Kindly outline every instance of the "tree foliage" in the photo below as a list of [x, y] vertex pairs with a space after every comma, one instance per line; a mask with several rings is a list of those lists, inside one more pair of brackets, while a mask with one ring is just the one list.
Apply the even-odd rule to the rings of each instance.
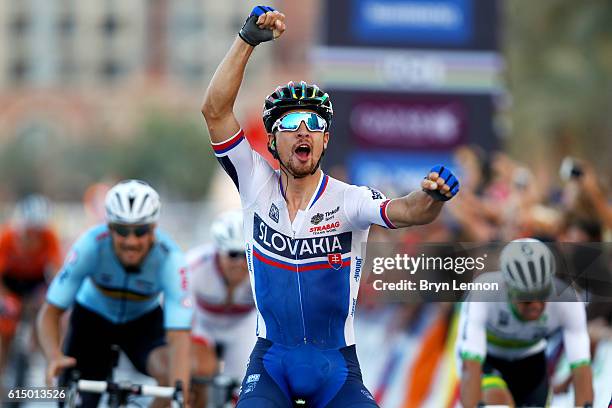
[[57, 199], [71, 200], [80, 199], [87, 186], [95, 182], [131, 178], [141, 178], [151, 183], [163, 193], [175, 199], [198, 199], [206, 195], [212, 173], [216, 165], [206, 134], [199, 123], [191, 119], [170, 117], [158, 112], [151, 112], [145, 116], [137, 131], [131, 137], [109, 138], [104, 135], [92, 135], [80, 139], [77, 143], [53, 132], [52, 126], [42, 124], [20, 134], [3, 144], [0, 149], [0, 181], [5, 192], [19, 196], [35, 191], [46, 193]]
[[504, 16], [505, 24], [503, 45], [507, 64], [507, 83], [512, 99], [510, 114], [512, 126], [509, 148], [522, 155], [533, 153], [541, 154], [547, 150], [560, 154], [577, 153], [610, 170], [609, 158], [612, 153], [612, 74], [612, 1], [586, 0], [578, 2], [570, 0], [550, 0], [540, 1], [508, 0], [504, 3]]

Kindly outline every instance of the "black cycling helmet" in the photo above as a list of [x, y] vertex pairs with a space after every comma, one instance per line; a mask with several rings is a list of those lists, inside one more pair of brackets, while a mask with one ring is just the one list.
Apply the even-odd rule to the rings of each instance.
[[333, 114], [332, 104], [329, 95], [316, 85], [310, 85], [303, 81], [296, 85], [292, 80], [287, 85], [277, 87], [275, 91], [266, 98], [264, 105], [262, 118], [267, 132], [271, 134], [273, 123], [286, 112], [300, 108], [311, 109], [321, 116], [327, 123], [327, 130], [330, 127]]

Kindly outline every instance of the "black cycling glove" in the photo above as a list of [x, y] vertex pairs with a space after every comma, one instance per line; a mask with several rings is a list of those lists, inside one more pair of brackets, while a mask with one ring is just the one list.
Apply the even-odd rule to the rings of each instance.
[[247, 43], [253, 46], [257, 46], [259, 43], [270, 41], [274, 39], [273, 31], [270, 29], [262, 29], [258, 27], [256, 23], [260, 15], [264, 14], [271, 11], [275, 11], [274, 8], [267, 6], [257, 6], [254, 7], [244, 24], [239, 33], [240, 38]]

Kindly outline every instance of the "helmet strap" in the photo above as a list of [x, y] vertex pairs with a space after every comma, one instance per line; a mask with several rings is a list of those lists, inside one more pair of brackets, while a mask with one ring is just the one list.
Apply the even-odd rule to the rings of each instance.
[[289, 169], [283, 162], [280, 157], [278, 153], [276, 141], [276, 135], [274, 135], [272, 142], [268, 145], [268, 149], [271, 153], [273, 157], [274, 158], [279, 162], [279, 166], [282, 171], [287, 175], [291, 175], [292, 177], [297, 179], [305, 177], [306, 176], [298, 176], [293, 173]]
[[320, 165], [322, 159], [325, 153], [326, 149], [327, 148], [324, 148], [321, 153], [320, 157], [315, 166], [310, 174], [311, 175], [313, 175], [318, 169]]

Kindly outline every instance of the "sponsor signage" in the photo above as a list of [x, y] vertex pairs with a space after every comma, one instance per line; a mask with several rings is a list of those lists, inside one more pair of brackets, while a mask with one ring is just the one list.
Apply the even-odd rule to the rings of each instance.
[[453, 171], [457, 177], [461, 179], [461, 175], [457, 173], [460, 169], [454, 163], [452, 153], [400, 153], [367, 151], [355, 151], [349, 159], [348, 164], [350, 182], [354, 184], [374, 186], [391, 195], [397, 195], [420, 189], [420, 183], [434, 165], [439, 164], [446, 164], [451, 166]]
[[379, 90], [391, 93], [421, 92], [434, 93], [482, 94], [501, 93], [504, 89], [501, 75], [504, 67], [503, 60], [499, 54], [486, 51], [452, 51], [401, 49], [374, 49], [351, 47], [332, 47], [322, 46], [314, 49], [312, 55], [315, 65], [315, 75], [329, 87], [362, 91]]
[[347, 158], [356, 151], [369, 149], [400, 154], [406, 154], [412, 152], [420, 154], [439, 154], [451, 151], [464, 144], [477, 144], [487, 151], [499, 148], [499, 140], [493, 127], [492, 119], [495, 106], [495, 97], [490, 95], [420, 94], [389, 94], [381, 92], [361, 92], [333, 89], [329, 90], [334, 106], [334, 121], [330, 130], [331, 136], [327, 151], [323, 161], [324, 170], [333, 172], [334, 165], [347, 163]]
[[472, 0], [356, 0], [354, 4], [352, 24], [352, 33], [359, 40], [366, 42], [389, 42], [404, 43], [408, 41], [424, 44], [466, 44], [472, 37]]
[[351, 133], [360, 146], [365, 147], [397, 148], [406, 149], [425, 149], [440, 150], [453, 148], [463, 143], [466, 138], [466, 110], [459, 100], [433, 100], [404, 98], [397, 100], [387, 100], [365, 99], [355, 103], [350, 114], [349, 121]]
[[332, 0], [324, 2], [324, 15], [328, 17], [324, 23], [322, 43], [332, 47], [409, 48], [449, 50], [468, 50], [491, 51], [499, 50], [499, 41], [498, 34], [501, 0]]

